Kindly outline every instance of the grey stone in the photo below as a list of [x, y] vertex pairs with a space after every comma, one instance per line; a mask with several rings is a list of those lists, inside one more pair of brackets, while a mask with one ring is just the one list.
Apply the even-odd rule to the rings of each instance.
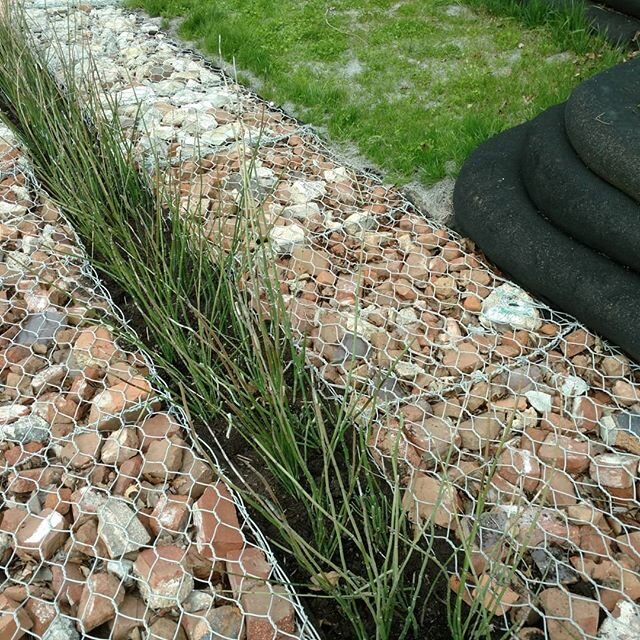
[[356, 358], [366, 358], [370, 351], [370, 346], [368, 342], [361, 337], [347, 332], [343, 337], [341, 342], [346, 354], [347, 358], [355, 357]]
[[598, 428], [599, 436], [606, 445], [618, 447], [640, 456], [640, 414], [623, 411], [609, 416], [605, 416], [599, 421]]
[[239, 203], [243, 196], [247, 196], [251, 199], [258, 201], [262, 199], [271, 191], [271, 187], [265, 186], [261, 184], [259, 179], [253, 176], [246, 179], [239, 173], [233, 173], [227, 180], [225, 184], [225, 189], [232, 192], [236, 192], [236, 199]]
[[455, 185], [455, 181], [452, 177], [447, 177], [442, 180], [429, 187], [416, 183], [411, 183], [405, 186], [404, 193], [409, 200], [427, 217], [438, 221], [444, 224], [449, 223], [453, 217], [453, 194]]
[[627, 411], [615, 414], [614, 418], [617, 428], [623, 430], [628, 431], [636, 436], [640, 439], [640, 414], [631, 412], [625, 412]]
[[378, 399], [385, 402], [401, 400], [407, 396], [407, 394], [402, 387], [398, 379], [393, 377], [388, 377], [380, 386], [378, 393]]
[[110, 498], [97, 509], [98, 521], [98, 534], [104, 543], [112, 559], [116, 559], [127, 553], [137, 550], [148, 543], [151, 539], [149, 534], [138, 518], [134, 510], [123, 500], [115, 498]]
[[531, 550], [531, 557], [546, 583], [554, 584], [571, 584], [579, 581], [579, 576], [569, 563], [568, 552], [558, 547], [549, 546], [548, 548], [538, 548]]
[[21, 345], [29, 346], [37, 344], [49, 346], [53, 341], [55, 334], [66, 322], [66, 314], [60, 312], [53, 309], [48, 309], [41, 313], [30, 314], [26, 318], [20, 331], [16, 337], [16, 342]]
[[225, 605], [211, 610], [207, 616], [207, 621], [213, 633], [211, 635], [212, 638], [223, 637], [227, 638], [238, 639], [242, 637], [243, 620], [243, 616], [238, 607], [231, 605]]
[[480, 317], [481, 323], [486, 326], [508, 326], [517, 329], [537, 330], [542, 323], [538, 309], [533, 299], [521, 288], [509, 283], [505, 283], [496, 288], [484, 301]]
[[62, 614], [58, 614], [53, 620], [43, 635], [41, 640], [80, 640], [80, 635], [78, 631], [74, 620]]
[[0, 425], [0, 439], [21, 442], [48, 442], [50, 435], [50, 427], [49, 423], [38, 415], [33, 414], [21, 418], [10, 424]]
[[207, 591], [193, 590], [182, 604], [184, 610], [190, 613], [194, 613], [198, 611], [207, 611], [213, 608], [215, 604], [215, 596]]
[[486, 511], [481, 513], [478, 519], [479, 526], [477, 535], [479, 547], [483, 550], [490, 549], [504, 539], [505, 533], [509, 519], [508, 514], [503, 511]]

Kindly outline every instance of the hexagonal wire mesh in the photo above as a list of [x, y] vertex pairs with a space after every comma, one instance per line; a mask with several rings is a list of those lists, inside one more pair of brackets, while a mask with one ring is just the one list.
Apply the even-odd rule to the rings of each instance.
[[[169, 41], [152, 21], [110, 7], [72, 13], [74, 28], [70, 31], [66, 12], [31, 12], [43, 44], [53, 35], [71, 49], [88, 41], [108, 91], [118, 99], [121, 121], [150, 167], [160, 158], [168, 179], [179, 182], [185, 208], [204, 216], [205, 231], [216, 246], [228, 246], [235, 229], [244, 222], [238, 205], [241, 199], [253, 199], [262, 219], [254, 230], [256, 246], [270, 246], [294, 332], [307, 345], [308, 363], [320, 373], [327, 398], [338, 398], [346, 386], [354, 386], [365, 396], [378, 395], [371, 417], [371, 450], [383, 469], [393, 452], [402, 454], [406, 508], [413, 519], [431, 518], [454, 548], [464, 544], [472, 557], [471, 577], [460, 583], [463, 566], [454, 566], [450, 585], [466, 599], [481, 598], [498, 616], [554, 637], [611, 637], [638, 621], [640, 549], [637, 484], [640, 449], [640, 368], [572, 319], [545, 306], [502, 278], [468, 240], [420, 215], [397, 189], [383, 186], [372, 172], [351, 169], [328, 150], [311, 130], [227, 78], [198, 55]], [[81, 55], [77, 71], [86, 71]], [[249, 160], [250, 176], [242, 176]]]

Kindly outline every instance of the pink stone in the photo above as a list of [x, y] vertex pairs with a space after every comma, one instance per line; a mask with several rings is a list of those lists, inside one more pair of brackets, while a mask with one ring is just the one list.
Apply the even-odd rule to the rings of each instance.
[[246, 615], [246, 640], [270, 640], [287, 637], [283, 634], [295, 634], [295, 613], [287, 592], [283, 586], [266, 583], [260, 583], [255, 585], [244, 594], [241, 601]]
[[636, 472], [638, 465], [638, 460], [635, 456], [616, 454], [602, 454], [595, 457], [592, 461], [590, 467], [590, 477], [601, 486], [606, 488], [623, 489], [629, 489], [635, 484]]
[[595, 637], [598, 629], [600, 607], [596, 601], [575, 595], [558, 588], [553, 588], [543, 591], [539, 596], [546, 615], [546, 622], [549, 636], [549, 640], [572, 640], [576, 638]]
[[143, 459], [142, 474], [144, 478], [155, 484], [162, 482], [168, 479], [174, 478], [177, 471], [181, 468], [184, 445], [182, 441], [174, 442], [168, 439], [152, 441], [145, 454]]
[[143, 597], [148, 606], [154, 609], [170, 608], [178, 605], [186, 599], [193, 589], [194, 584], [192, 576], [187, 568], [186, 556], [187, 552], [179, 547], [171, 545], [160, 545], [154, 548], [147, 548], [139, 554], [134, 564], [134, 571], [140, 579], [139, 587]]
[[95, 573], [87, 579], [82, 594], [78, 610], [78, 617], [84, 632], [86, 633], [114, 618], [118, 607], [123, 601], [125, 594], [124, 589], [118, 578], [108, 573]]
[[224, 559], [229, 551], [241, 549], [244, 545], [244, 538], [240, 529], [235, 505], [227, 487], [221, 482], [217, 482], [215, 485], [208, 487], [194, 506], [194, 521], [196, 528], [196, 541], [198, 550], [203, 556], [213, 559]]
[[52, 585], [53, 589], [58, 596], [61, 602], [75, 607], [79, 604], [86, 579], [80, 568], [79, 564], [67, 562], [63, 565], [51, 563], [52, 579]]
[[269, 578], [272, 568], [270, 564], [261, 550], [255, 547], [244, 547], [246, 548], [229, 551], [227, 555], [226, 564], [227, 574], [232, 591], [235, 597], [238, 599], [243, 592], [257, 581], [265, 581]]
[[45, 509], [39, 514], [30, 514], [24, 521], [18, 530], [16, 536], [16, 551], [21, 556], [44, 560], [49, 560], [53, 555], [65, 542], [69, 535], [69, 530], [65, 517], [57, 511], [50, 509]]
[[141, 445], [142, 452], [146, 452], [150, 444], [155, 440], [163, 440], [172, 436], [179, 436], [181, 432], [181, 426], [173, 417], [166, 413], [156, 413], [145, 418], [140, 427], [143, 435]]
[[538, 455], [540, 459], [551, 467], [571, 473], [580, 473], [584, 471], [589, 467], [590, 459], [590, 443], [565, 436], [550, 433], [538, 450]]
[[404, 508], [410, 520], [417, 523], [430, 520], [438, 526], [449, 527], [460, 509], [460, 500], [456, 490], [451, 484], [442, 481], [435, 477], [420, 473], [416, 473], [410, 487], [405, 492], [403, 503]]
[[4, 595], [0, 595], [0, 638], [10, 640], [17, 640], [23, 636], [33, 625], [32, 620], [24, 608], [20, 607], [16, 602]]

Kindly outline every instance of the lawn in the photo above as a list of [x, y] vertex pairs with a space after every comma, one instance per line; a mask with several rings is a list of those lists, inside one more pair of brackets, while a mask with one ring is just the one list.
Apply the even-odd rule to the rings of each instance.
[[[546, 16], [532, 3], [527, 11], [516, 10], [508, 0], [469, 0], [465, 5], [449, 0], [336, 0], [331, 3], [318, 0], [253, 0], [130, 0], [129, 5], [166, 18], [182, 16], [178, 34], [193, 41], [214, 56], [220, 52], [226, 62], [235, 62], [240, 80], [249, 84], [264, 97], [286, 106], [299, 118], [319, 128], [323, 134], [349, 151], [355, 146], [360, 155], [399, 183], [415, 180], [429, 184], [449, 174], [455, 175], [471, 150], [491, 135], [532, 117], [551, 105], [563, 100], [579, 82], [620, 60], [623, 55], [587, 34], [579, 16]], [[495, 10], [520, 14], [520, 19], [488, 12], [487, 3]]]

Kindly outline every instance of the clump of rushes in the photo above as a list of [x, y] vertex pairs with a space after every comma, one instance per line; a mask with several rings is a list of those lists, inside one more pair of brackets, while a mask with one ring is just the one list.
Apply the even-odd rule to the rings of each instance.
[[[402, 506], [400, 461], [392, 459], [387, 467], [390, 483], [381, 478], [368, 453], [366, 425], [355, 429], [354, 420], [364, 423], [362, 403], [349, 392], [341, 404], [321, 401], [315, 393], [316, 384], [293, 338], [278, 290], [271, 285], [268, 254], [253, 251], [239, 227], [231, 252], [218, 251], [203, 238], [201, 221], [178, 212], [177, 199], [161, 180], [154, 181], [137, 166], [132, 145], [120, 129], [114, 104], [104, 106], [97, 76], [87, 83], [74, 77], [70, 60], [59, 81], [52, 75], [20, 11], [0, 19], [0, 112], [25, 147], [38, 182], [62, 209], [85, 244], [98, 271], [120, 292], [120, 301], [134, 306], [141, 321], [137, 333], [179, 402], [186, 407], [195, 425], [208, 425], [216, 439], [229, 428], [240, 435], [253, 453], [252, 482], [237, 481], [240, 492], [268, 525], [273, 543], [282, 550], [301, 594], [308, 585], [310, 602], [332, 602], [327, 637], [378, 640], [456, 637], [445, 625], [446, 581], [440, 598], [431, 597], [446, 576], [431, 571], [435, 540], [430, 523], [411, 529]], [[267, 293], [269, 319], [254, 309], [257, 282]], [[210, 436], [205, 426], [193, 431], [195, 443]], [[258, 214], [247, 206], [240, 218], [246, 221]], [[482, 634], [474, 637], [488, 637], [489, 625], [482, 625]]]

